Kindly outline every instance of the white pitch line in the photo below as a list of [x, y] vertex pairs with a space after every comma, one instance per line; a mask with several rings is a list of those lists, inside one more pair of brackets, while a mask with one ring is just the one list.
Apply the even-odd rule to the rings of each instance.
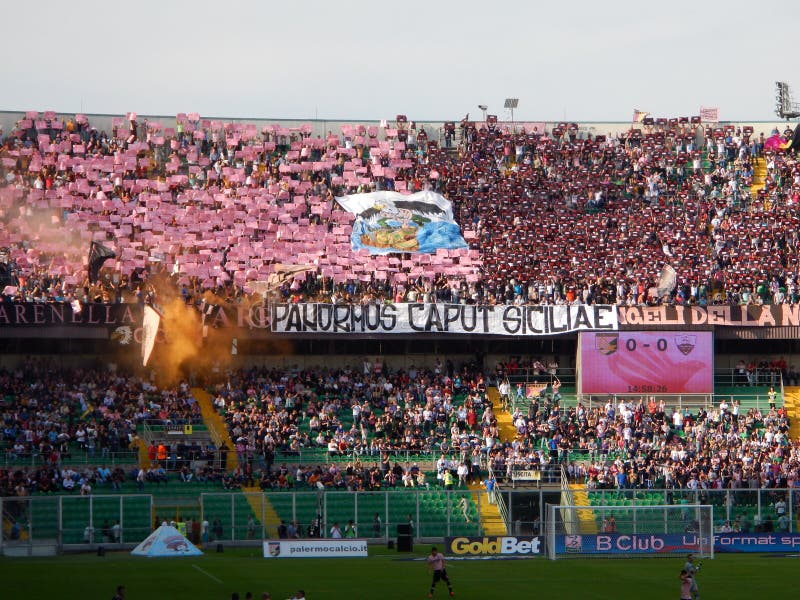
[[194, 564], [191, 565], [194, 569], [220, 584], [224, 584], [224, 582], [216, 577], [207, 572], [201, 568]]

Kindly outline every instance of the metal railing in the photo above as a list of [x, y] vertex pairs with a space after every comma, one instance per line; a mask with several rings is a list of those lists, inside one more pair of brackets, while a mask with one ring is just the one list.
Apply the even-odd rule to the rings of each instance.
[[[760, 369], [755, 369], [741, 373], [735, 368], [714, 368], [713, 373], [713, 382], [715, 386], [746, 387], [765, 387], [771, 385], [778, 387], [782, 381], [782, 374], [780, 370], [770, 368]], [[575, 368], [558, 367], [555, 371], [555, 377], [546, 367], [542, 370], [538, 370], [531, 367], [516, 367], [513, 372], [508, 374], [505, 378], [511, 383], [512, 393], [516, 390], [517, 384], [521, 384], [524, 388], [525, 384], [537, 383], [550, 386], [557, 377], [563, 386], [568, 389], [575, 389], [577, 385], [578, 374]]]
[[714, 382], [715, 386], [731, 386], [754, 387], [760, 387], [772, 385], [778, 385], [783, 376], [780, 370], [769, 368], [759, 369], [757, 368], [740, 374], [738, 368], [714, 368]]
[[800, 513], [800, 490], [792, 488], [784, 489], [762, 488], [741, 488], [722, 490], [682, 489], [624, 489], [620, 490], [612, 489], [587, 490], [596, 505], [591, 507], [595, 510], [608, 510], [623, 506], [645, 506], [653, 504], [687, 505], [710, 504], [715, 506], [715, 526], [719, 527], [724, 522], [735, 523], [737, 518], [750, 520], [746, 527], [756, 527], [756, 517], [763, 526], [769, 518], [772, 522], [771, 531], [781, 531], [780, 516], [785, 515], [785, 532], [799, 532], [796, 520]]
[[[85, 466], [105, 464], [110, 466], [138, 464], [138, 453], [134, 451], [111, 451], [107, 449], [99, 448], [92, 454], [84, 450], [71, 450], [68, 456], [61, 456], [57, 464], [61, 466]], [[22, 456], [5, 451], [0, 458], [0, 465], [4, 467], [33, 467], [48, 466], [52, 464], [49, 457], [36, 452]]]
[[185, 426], [191, 426], [193, 430], [202, 431], [206, 430], [205, 424], [201, 416], [189, 419], [145, 419], [140, 422], [143, 427], [148, 429], [153, 432], [183, 431]]
[[[707, 411], [719, 406], [724, 399], [731, 407], [735, 402], [739, 402], [743, 415], [749, 408], [755, 408], [761, 411], [769, 410], [769, 394], [744, 394], [620, 394], [586, 395], [580, 397], [580, 401], [589, 409], [603, 406], [611, 399], [615, 405], [622, 399], [627, 400], [645, 398], [654, 398], [657, 403], [664, 399], [666, 409], [671, 410], [676, 408], [681, 412], [688, 410], [694, 412], [703, 409]], [[778, 404], [782, 404], [782, 398], [776, 398]]]
[[540, 464], [536, 461], [523, 463], [505, 462], [500, 463], [505, 467], [501, 472], [491, 464], [491, 458], [489, 462], [496, 479], [501, 482], [507, 483], [511, 482], [511, 489], [516, 489], [516, 485], [517, 481], [530, 483], [540, 486], [543, 484], [558, 484], [562, 475], [562, 466], [559, 464]]
[[[476, 536], [485, 535], [478, 510], [484, 490], [451, 490], [418, 489], [411, 491], [404, 490], [356, 492], [285, 492], [232, 494], [205, 493], [201, 495], [202, 519], [209, 522], [213, 541], [245, 542], [278, 537], [279, 522], [269, 520], [270, 508], [286, 524], [294, 523], [298, 531], [298, 537], [329, 537], [332, 525], [337, 524], [342, 528], [351, 520], [357, 528], [357, 537], [384, 542], [393, 538], [398, 525], [410, 524], [415, 541], [434, 540], [444, 537], [466, 535]], [[463, 509], [460, 503], [462, 497], [467, 499], [467, 508]], [[380, 529], [374, 526], [380, 520]]]
[[507, 507], [503, 496], [500, 492], [500, 485], [497, 481], [494, 471], [489, 464], [488, 472], [490, 478], [494, 479], [494, 489], [490, 491], [487, 490], [488, 500], [491, 503], [496, 504], [501, 517], [506, 526], [506, 530], [510, 532], [510, 524], [508, 512], [508, 507]]
[[0, 540], [0, 549], [12, 546], [18, 549], [33, 551], [36, 546], [53, 545], [60, 550], [67, 548], [88, 549], [102, 545], [107, 546], [129, 547], [142, 541], [152, 530], [152, 513], [153, 499], [151, 495], [134, 494], [109, 496], [105, 495], [73, 496], [61, 495], [54, 496], [0, 497], [0, 513], [2, 517], [2, 536]]
[[[561, 504], [565, 506], [572, 506], [575, 504], [574, 499], [574, 495], [568, 480], [566, 470], [562, 464], [561, 469]], [[569, 514], [562, 514], [562, 519], [566, 525], [568, 523], [570, 524], [578, 522], [576, 510], [574, 508], [570, 509], [562, 509], [562, 513], [569, 510]], [[571, 529], [566, 532], [569, 534], [575, 533]]]
[[[734, 401], [738, 401], [742, 409], [756, 408], [761, 411], [769, 409], [769, 393], [748, 393], [744, 388], [742, 393], [708, 394], [671, 394], [629, 393], [621, 394], [615, 393], [566, 396], [561, 401], [562, 406], [575, 406], [577, 402], [581, 402], [588, 409], [604, 406], [610, 399], [616, 404], [620, 399], [629, 400], [647, 399], [654, 398], [656, 402], [664, 401], [667, 409], [678, 408], [681, 412], [687, 409], [694, 411], [701, 409], [708, 410], [720, 404], [724, 400], [732, 406]], [[518, 395], [513, 388], [510, 397], [511, 411], [517, 408], [526, 409], [530, 403], [530, 399], [522, 395]], [[779, 378], [780, 392], [777, 399], [779, 405], [783, 403], [784, 391], [783, 379]]]
[[[542, 370], [535, 369], [531, 367], [518, 367], [511, 373], [507, 374], [507, 378], [513, 388], [518, 384], [523, 384], [537, 382], [551, 384], [554, 380], [554, 374], [549, 371], [546, 367]], [[555, 370], [555, 374], [564, 386], [572, 387], [576, 385], [576, 369], [572, 368], [558, 367]]]
[[[358, 460], [362, 463], [379, 463], [382, 455], [388, 453], [384, 450], [366, 451], [361, 453], [351, 452], [332, 454], [322, 447], [312, 449], [306, 448], [295, 451], [286, 451], [278, 450], [275, 454], [275, 462], [289, 462], [293, 464], [306, 464], [354, 463]], [[406, 450], [394, 450], [388, 451], [392, 462], [409, 463], [434, 463], [442, 456], [454, 459], [461, 457], [462, 452], [457, 449], [448, 451], [432, 450], [427, 452]]]
[[[800, 534], [800, 489], [768, 489], [746, 488], [727, 490], [649, 489], [645, 490], [587, 490], [590, 504], [585, 507], [600, 526], [604, 516], [622, 513], [630, 506], [675, 505], [688, 507], [694, 505], [709, 504], [714, 505], [714, 532], [721, 532], [729, 528], [746, 533], [772, 530], [778, 533]], [[506, 498], [508, 509], [508, 521], [513, 527], [512, 531], [517, 535], [540, 534], [547, 517], [545, 506], [548, 502], [552, 503], [552, 492], [538, 489], [524, 490], [503, 489], [502, 493]]]
[[202, 421], [199, 423], [186, 423], [165, 425], [157, 421], [147, 420], [142, 423], [139, 433], [144, 440], [148, 443], [155, 441], [169, 441], [167, 440], [180, 441], [204, 442], [214, 439], [212, 431], [206, 427]]
[[[0, 498], [3, 533], [0, 546], [31, 547], [52, 543], [61, 549], [94, 549], [98, 546], [129, 547], [143, 540], [154, 527], [155, 511], [160, 514], [159, 520], [182, 519], [189, 523], [186, 536], [195, 543], [224, 542], [257, 544], [264, 539], [278, 537], [278, 526], [281, 520], [288, 524], [294, 521], [300, 537], [327, 537], [334, 522], [343, 526], [352, 520], [358, 531], [357, 537], [383, 543], [394, 538], [397, 525], [410, 523], [415, 541], [435, 541], [447, 536], [481, 536], [485, 534], [478, 509], [484, 490], [418, 490], [411, 491], [330, 492], [206, 493], [193, 497], [190, 503], [155, 501], [152, 495], [37, 496]], [[800, 489], [744, 489], [724, 490], [654, 489], [588, 489], [586, 510], [598, 523], [610, 515], [623, 513], [632, 506], [671, 505], [688, 508], [694, 505], [714, 505], [714, 531], [740, 530], [744, 533], [755, 532], [798, 533], [798, 512], [800, 508]], [[546, 503], [552, 503], [552, 490], [498, 488], [495, 500], [510, 531], [515, 535], [539, 534], [547, 520]], [[463, 495], [468, 500], [466, 512], [459, 505]], [[208, 521], [206, 535], [201, 537], [202, 521]]]

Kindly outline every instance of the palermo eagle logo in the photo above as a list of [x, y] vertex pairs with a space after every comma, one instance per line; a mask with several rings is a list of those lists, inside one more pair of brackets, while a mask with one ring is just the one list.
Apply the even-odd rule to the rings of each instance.
[[595, 341], [595, 346], [597, 351], [604, 355], [610, 355], [615, 353], [618, 348], [618, 334], [596, 334]]
[[581, 535], [566, 535], [564, 543], [566, 552], [571, 553], [578, 553], [582, 552], [583, 548], [582, 537]]
[[111, 339], [119, 342], [120, 345], [126, 345], [130, 344], [133, 338], [133, 332], [129, 326], [121, 326], [117, 327], [111, 335]]

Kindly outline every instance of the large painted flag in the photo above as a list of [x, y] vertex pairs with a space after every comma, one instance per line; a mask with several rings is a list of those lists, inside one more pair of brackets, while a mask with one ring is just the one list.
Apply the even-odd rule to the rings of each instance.
[[407, 253], [435, 253], [437, 249], [454, 249], [468, 247], [454, 218], [450, 201], [440, 194], [429, 191], [420, 192], [410, 195], [405, 195], [395, 192], [382, 191], [344, 196], [335, 198], [345, 210], [356, 215], [351, 236], [351, 245], [354, 250], [367, 249], [372, 254]]

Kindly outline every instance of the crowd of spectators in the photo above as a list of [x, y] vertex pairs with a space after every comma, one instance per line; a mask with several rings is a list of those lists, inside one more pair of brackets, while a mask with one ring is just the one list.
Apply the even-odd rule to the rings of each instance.
[[[14, 367], [0, 370], [0, 448], [8, 461], [35, 463], [50, 467], [59, 475], [62, 460], [77, 453], [84, 454], [91, 463], [102, 463], [121, 453], [130, 452], [139, 425], [146, 423], [170, 428], [200, 421], [199, 407], [185, 382], [171, 388], [160, 388], [143, 378], [106, 368], [60, 366], [49, 360], [28, 359]], [[60, 478], [67, 488], [69, 479], [76, 479], [71, 475]]]
[[[224, 416], [235, 448], [222, 450], [196, 444], [153, 442], [147, 449], [150, 467], [106, 466], [108, 460], [131, 448], [139, 425], [145, 421], [164, 426], [195, 422], [199, 411], [186, 382], [172, 389], [161, 389], [135, 376], [124, 376], [111, 370], [58, 368], [48, 361], [28, 360], [16, 368], [0, 372], [0, 384], [4, 391], [2, 411], [3, 431], [0, 439], [7, 461], [20, 466], [0, 470], [0, 495], [23, 496], [38, 493], [81, 493], [121, 490], [127, 481], [142, 492], [146, 486], [175, 481], [220, 485], [224, 489], [258, 486], [265, 490], [332, 489], [363, 490], [429, 487], [432, 483], [450, 489], [479, 478], [478, 467], [481, 454], [493, 446], [499, 434], [487, 397], [483, 376], [473, 363], [456, 368], [451, 361], [438, 362], [431, 368], [390, 369], [384, 364], [365, 359], [359, 369], [276, 369], [256, 368], [229, 372], [224, 380], [211, 385], [214, 404]], [[236, 451], [240, 466], [229, 473], [222, 467], [226, 451]], [[86, 464], [80, 467], [65, 459], [86, 455]], [[308, 462], [308, 454], [324, 462]]]
[[293, 464], [284, 462], [274, 467], [264, 468], [257, 472], [257, 483], [263, 491], [298, 491], [311, 490], [368, 491], [410, 489], [428, 490], [433, 487], [448, 490], [466, 487], [468, 483], [478, 482], [480, 475], [480, 463], [477, 453], [462, 453], [440, 454], [434, 465], [430, 465], [432, 456], [422, 457], [421, 461], [406, 461], [403, 453], [395, 454], [384, 452], [377, 456], [358, 457], [346, 463], [332, 462], [321, 464]]
[[[89, 494], [120, 489], [135, 482], [139, 490], [171, 481], [217, 485], [227, 490], [258, 486], [264, 491], [429, 489], [431, 485], [452, 489], [479, 481], [484, 457], [501, 479], [516, 469], [535, 469], [557, 482], [562, 464], [571, 480], [587, 484], [588, 489], [678, 489], [687, 491], [794, 488], [800, 486], [800, 442], [790, 440], [787, 413], [770, 399], [770, 409], [742, 408], [736, 400], [705, 409], [680, 409], [656, 398], [606, 400], [605, 404], [562, 406], [548, 385], [526, 405], [517, 403], [511, 410], [517, 438], [502, 442], [481, 372], [472, 364], [437, 363], [431, 368], [392, 369], [366, 358], [359, 369], [254, 368], [231, 371], [209, 389], [228, 426], [240, 467], [228, 473], [219, 465], [215, 448], [152, 445], [148, 450], [152, 460], [149, 468], [106, 466], [114, 452], [127, 450], [142, 420], [154, 416], [164, 424], [194, 419], [197, 409], [186, 383], [165, 391], [137, 378], [93, 369], [58, 369], [48, 362], [29, 360], [15, 369], [0, 372], [0, 385], [4, 391], [2, 443], [8, 458], [34, 458], [27, 466], [0, 469], [0, 495], [21, 497], [45, 493]], [[498, 367], [503, 372], [521, 368], [557, 368], [556, 360], [536, 359], [530, 363], [513, 357]], [[73, 466], [60, 460], [76, 448], [90, 456], [86, 466]], [[304, 453], [320, 460], [311, 463]]]
[[[197, 115], [178, 115], [176, 127], [116, 118], [110, 131], [96, 131], [84, 115], [63, 119], [52, 113], [29, 113], [0, 143], [0, 245], [4, 270], [14, 278], [4, 296], [32, 301], [112, 301], [135, 300], [155, 273], [169, 274], [188, 297], [210, 288], [232, 302], [274, 273], [276, 263], [308, 264], [310, 271], [290, 276], [277, 292], [285, 300], [366, 301], [430, 300], [477, 303], [780, 303], [797, 301], [797, 209], [800, 181], [793, 152], [765, 146], [764, 137], [747, 128], [706, 126], [683, 119], [658, 120], [617, 135], [590, 135], [565, 122], [544, 131], [511, 131], [508, 126], [462, 123], [456, 149], [440, 148], [433, 134], [404, 121], [391, 127], [345, 126], [323, 138], [311, 136], [311, 126], [288, 128], [203, 120]], [[431, 262], [429, 255], [375, 256], [349, 248], [353, 217], [333, 200], [338, 195], [383, 189], [400, 191], [435, 190], [449, 198], [470, 249], [445, 252], [442, 261]], [[111, 245], [118, 254], [98, 286], [89, 285], [84, 259], [91, 238]], [[666, 297], [658, 297], [656, 284], [667, 263], [677, 271], [677, 287]], [[751, 195], [756, 156], [766, 162], [764, 190]]]
[[[427, 152], [415, 155], [416, 143], [406, 145], [394, 129], [375, 127], [345, 127], [340, 135], [312, 139], [309, 126], [290, 129], [270, 126], [259, 132], [251, 125], [201, 120], [195, 115], [178, 115], [176, 128], [163, 128], [159, 123], [116, 120], [110, 132], [97, 132], [82, 114], [64, 121], [47, 112], [21, 120], [0, 149], [0, 172], [5, 182], [0, 199], [3, 216], [0, 228], [0, 247], [6, 248], [4, 260], [18, 279], [6, 295], [29, 300], [133, 300], [154, 273], [168, 272], [187, 293], [210, 289], [232, 300], [243, 293], [247, 283], [269, 279], [275, 265], [289, 262], [310, 265], [316, 270], [302, 291], [306, 297], [319, 291], [329, 296], [335, 290], [339, 297], [369, 288], [380, 294], [388, 294], [390, 275], [421, 273], [426, 257], [409, 257], [401, 267], [399, 259], [351, 255], [349, 235], [353, 218], [334, 201], [334, 195], [371, 189], [418, 189], [428, 182]], [[97, 287], [90, 286], [82, 259], [91, 238], [111, 245], [117, 253], [117, 261], [109, 267], [114, 276]], [[477, 250], [463, 250], [449, 261], [460, 265], [460, 275], [478, 276]], [[303, 273], [288, 283], [284, 292], [297, 292]], [[383, 282], [375, 274], [388, 273]]]
[[[70, 469], [61, 463], [74, 452], [85, 453], [91, 465], [106, 463], [118, 452], [129, 451], [138, 426], [146, 421], [164, 426], [196, 422], [200, 411], [187, 383], [163, 390], [142, 379], [110, 370], [58, 368], [48, 361], [27, 360], [16, 368], [0, 371], [3, 392], [1, 443], [7, 460], [22, 460], [35, 467], [2, 477], [12, 491], [20, 484], [37, 491], [81, 490], [85, 484], [123, 482], [126, 478], [159, 484], [171, 472], [184, 482], [220, 482], [225, 488], [258, 485], [267, 490], [306, 486], [328, 488], [361, 489], [428, 486], [433, 467], [421, 468], [412, 460], [442, 456], [444, 463], [435, 467], [439, 485], [453, 483], [445, 474], [455, 475], [460, 483], [478, 478], [475, 467], [486, 454], [499, 474], [519, 465], [570, 463], [590, 485], [626, 487], [783, 487], [797, 483], [799, 447], [789, 439], [787, 414], [770, 398], [770, 409], [740, 409], [738, 402], [696, 412], [678, 410], [654, 399], [608, 401], [605, 405], [562, 407], [552, 383], [543, 385], [526, 406], [516, 402], [511, 419], [518, 435], [513, 442], [501, 443], [497, 423], [486, 395], [486, 381], [476, 365], [437, 361], [431, 368], [390, 369], [383, 363], [365, 358], [360, 368], [251, 368], [227, 372], [220, 382], [209, 384], [215, 406], [224, 416], [236, 452], [241, 468], [228, 474], [219, 469], [218, 450], [211, 446], [154, 443], [147, 449], [152, 467], [135, 472]], [[513, 357], [497, 366], [499, 379], [519, 369], [539, 371], [547, 381], [558, 367], [556, 359], [523, 360]], [[308, 463], [307, 456], [321, 457], [321, 464]], [[748, 366], [741, 360], [742, 375], [746, 381]], [[510, 396], [521, 392], [500, 387]]]
[[763, 411], [756, 408], [742, 409], [736, 400], [730, 404], [725, 400], [711, 409], [690, 410], [666, 405], [665, 401], [651, 398], [609, 400], [605, 403], [589, 408], [580, 402], [574, 407], [565, 408], [548, 397], [534, 398], [526, 411], [516, 407], [512, 419], [517, 432], [516, 440], [490, 451], [490, 460], [495, 471], [504, 475], [515, 468], [534, 468], [565, 464], [571, 477], [592, 489], [679, 488], [688, 490], [797, 487], [800, 483], [800, 442], [789, 438], [789, 424], [785, 410], [774, 405]]
[[[163, 390], [146, 380], [107, 369], [58, 367], [52, 361], [28, 359], [17, 366], [0, 372], [0, 385], [3, 390], [1, 444], [7, 464], [19, 464], [0, 473], [4, 493], [23, 496], [33, 493], [70, 492], [89, 494], [94, 490], [120, 490], [125, 482], [135, 482], [138, 488], [174, 481], [220, 484], [225, 489], [259, 485], [264, 489], [369, 489], [429, 486], [432, 482], [449, 488], [478, 477], [475, 472], [481, 453], [492, 446], [499, 434], [492, 411], [485, 399], [486, 382], [475, 364], [456, 366], [450, 361], [438, 361], [430, 368], [390, 369], [383, 363], [365, 358], [358, 369], [275, 369], [257, 368], [228, 372], [223, 380], [211, 385], [214, 404], [225, 417], [234, 446], [223, 450], [198, 444], [153, 442], [146, 449], [151, 466], [139, 468], [105, 467], [122, 452], [133, 451], [138, 426], [145, 422], [164, 427], [197, 422], [200, 411], [187, 383]], [[225, 451], [236, 451], [241, 467], [229, 473], [222, 468]], [[432, 480], [433, 458], [443, 456], [436, 468], [437, 480]], [[319, 457], [321, 464], [308, 463], [308, 455]]]
[[[390, 461], [393, 454], [459, 454], [464, 459], [475, 456], [484, 444], [483, 429], [496, 425], [490, 408], [485, 401], [485, 381], [476, 366], [468, 363], [457, 370], [451, 361], [439, 362], [431, 369], [415, 368], [392, 370], [383, 364], [365, 359], [360, 369], [249, 369], [231, 373], [227, 380], [213, 386], [214, 405], [223, 413], [241, 463], [264, 463], [268, 478], [277, 456], [295, 456], [309, 450], [370, 461], [380, 461], [379, 475], [360, 472], [361, 481], [402, 484], [410, 478], [391, 469]], [[295, 480], [306, 480], [311, 475], [291, 472]], [[317, 472], [325, 486], [327, 477], [338, 474]]]
[[35, 494], [49, 494], [70, 493], [88, 496], [94, 493], [105, 493], [122, 490], [125, 482], [134, 478], [135, 472], [127, 472], [120, 466], [109, 466], [104, 463], [98, 465], [74, 466], [45, 463], [35, 467], [12, 467], [0, 469], [0, 497], [25, 497]]
[[[794, 156], [763, 148], [763, 138], [733, 127], [713, 130], [675, 120], [614, 137], [601, 136], [578, 138], [576, 128], [567, 125], [545, 137], [484, 130], [472, 130], [452, 177], [446, 177], [445, 194], [456, 204], [461, 222], [476, 223], [484, 268], [484, 282], [490, 294], [501, 302], [586, 302], [632, 304], [663, 302], [654, 291], [663, 266], [669, 264], [677, 273], [677, 288], [668, 301], [683, 304], [797, 302], [796, 209], [799, 188]], [[753, 157], [766, 154], [768, 169], [765, 190], [754, 197], [749, 193], [753, 178]]]

